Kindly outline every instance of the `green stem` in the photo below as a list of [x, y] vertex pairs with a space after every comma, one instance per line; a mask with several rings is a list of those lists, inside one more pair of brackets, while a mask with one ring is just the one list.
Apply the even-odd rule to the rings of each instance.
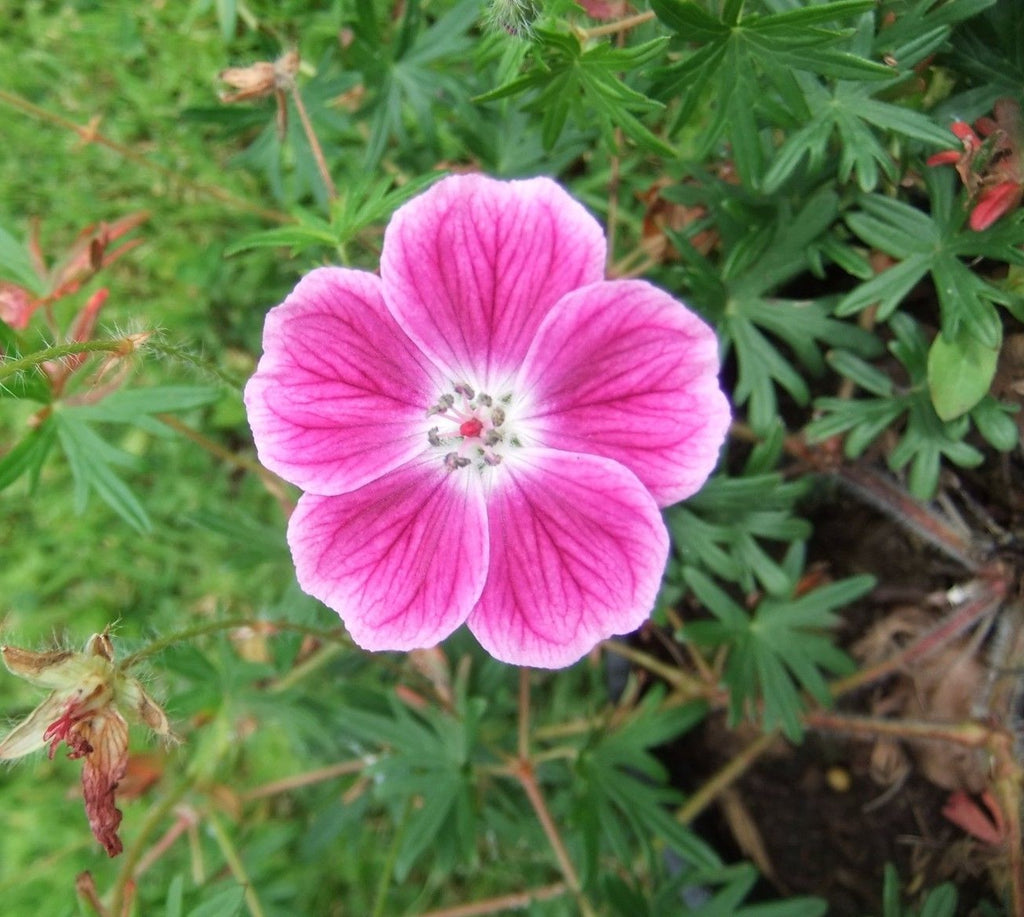
[[582, 917], [595, 917], [595, 911], [586, 896], [567, 850], [551, 815], [537, 781], [532, 762], [528, 760], [522, 760], [517, 763], [516, 776], [530, 803], [551, 847], [560, 870], [570, 891], [576, 899], [578, 911]]
[[120, 664], [120, 669], [125, 672], [147, 657], [155, 655], [176, 644], [204, 635], [258, 624], [275, 630], [295, 632], [315, 637], [321, 640], [339, 642], [349, 646], [349, 638], [338, 630], [323, 630], [285, 621], [267, 621], [244, 617], [236, 617], [217, 621], [209, 622], [179, 631], [166, 637], [155, 640], [147, 646], [127, 656]]
[[771, 732], [760, 736], [745, 747], [693, 794], [676, 812], [676, 820], [682, 824], [688, 825], [702, 812], [729, 786], [739, 779], [777, 739], [777, 733]]
[[381, 871], [375, 895], [372, 917], [382, 917], [387, 898], [387, 893], [390, 886], [392, 874], [397, 857], [400, 845], [411, 811], [412, 804], [411, 799], [406, 805], [403, 817], [396, 830], [387, 854], [387, 858]]
[[230, 871], [238, 884], [244, 888], [244, 895], [251, 917], [264, 917], [264, 913], [244, 865], [228, 833], [220, 821], [212, 812], [208, 812], [205, 816]]
[[269, 693], [280, 693], [288, 691], [302, 680], [323, 667], [332, 659], [347, 648], [345, 644], [336, 642], [327, 644], [321, 647], [304, 660], [293, 667], [286, 673], [278, 679], [270, 684], [267, 689]]
[[137, 347], [131, 340], [125, 339], [112, 340], [74, 342], [52, 346], [20, 358], [0, 363], [0, 382], [25, 371], [36, 368], [45, 363], [77, 355], [104, 352], [126, 355], [134, 351]]

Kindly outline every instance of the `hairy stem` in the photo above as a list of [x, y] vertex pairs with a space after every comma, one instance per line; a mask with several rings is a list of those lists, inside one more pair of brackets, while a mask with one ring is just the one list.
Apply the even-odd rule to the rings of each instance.
[[202, 636], [222, 631], [257, 625], [274, 630], [295, 632], [315, 637], [322, 640], [339, 642], [349, 645], [349, 638], [340, 630], [323, 630], [281, 620], [277, 621], [256, 620], [250, 617], [236, 617], [206, 623], [187, 628], [153, 641], [147, 646], [127, 656], [120, 664], [119, 668], [123, 671], [127, 671], [141, 661], [180, 643]]
[[871, 470], [853, 465], [842, 465], [834, 471], [840, 481], [852, 489], [867, 502], [921, 537], [972, 572], [978, 571], [979, 546], [972, 542], [970, 535], [955, 528], [919, 501], [913, 498], [886, 477]]
[[53, 346], [14, 360], [0, 362], [0, 382], [26, 371], [34, 369], [48, 362], [57, 361], [73, 356], [103, 352], [126, 356], [134, 352], [137, 348], [136, 342], [128, 338], [109, 340], [73, 342]]
[[517, 759], [512, 768], [512, 773], [521, 785], [548, 840], [568, 887], [576, 899], [579, 911], [583, 917], [593, 917], [594, 911], [583, 893], [582, 886], [564, 844], [551, 816], [536, 778], [534, 763], [529, 757], [530, 745], [530, 670], [523, 666], [519, 672], [519, 694]]

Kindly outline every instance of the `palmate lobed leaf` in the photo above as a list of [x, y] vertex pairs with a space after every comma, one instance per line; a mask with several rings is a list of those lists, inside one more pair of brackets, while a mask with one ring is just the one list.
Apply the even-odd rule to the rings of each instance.
[[[894, 471], [909, 466], [909, 488], [918, 499], [929, 499], [934, 495], [943, 458], [964, 467], [974, 467], [983, 460], [983, 452], [964, 441], [972, 421], [989, 444], [1000, 450], [1013, 449], [1020, 436], [1007, 408], [986, 394], [989, 354], [973, 358], [954, 349], [946, 355], [939, 337], [930, 347], [920, 327], [908, 316], [897, 312], [889, 322], [896, 337], [889, 349], [903, 365], [910, 383], [900, 389], [882, 372], [846, 354], [840, 359], [830, 356], [832, 366], [875, 396], [871, 398], [819, 398], [814, 403], [819, 415], [805, 427], [804, 434], [810, 443], [845, 433], [844, 454], [856, 458], [885, 431], [903, 424], [899, 439], [888, 455], [888, 464]], [[943, 419], [937, 412], [930, 380], [934, 372], [942, 376], [940, 394], [952, 416]], [[984, 349], [975, 337], [965, 336], [969, 348]], [[934, 357], [936, 344], [941, 360]]]
[[396, 877], [401, 882], [432, 847], [434, 856], [451, 859], [456, 855], [464, 861], [472, 856], [476, 835], [476, 788], [469, 762], [475, 748], [477, 724], [484, 705], [480, 699], [467, 702], [460, 717], [432, 707], [419, 716], [392, 698], [386, 702], [391, 713], [370, 711], [354, 704], [346, 708], [343, 728], [373, 751], [366, 772], [375, 778], [375, 796], [397, 813], [404, 812], [405, 828], [398, 844], [394, 867]]
[[[810, 524], [794, 515], [795, 502], [806, 492], [806, 481], [785, 482], [777, 473], [759, 473], [748, 467], [744, 476], [732, 478], [720, 473], [712, 478], [699, 493], [685, 503], [671, 508], [666, 513], [671, 535], [684, 568], [702, 566], [724, 580], [736, 583], [746, 592], [753, 592], [760, 587], [770, 592], [784, 592], [789, 584], [785, 571], [760, 544], [761, 540], [788, 542], [805, 540], [810, 534]], [[758, 458], [752, 453], [751, 462]]]
[[934, 170], [927, 175], [933, 209], [929, 215], [908, 204], [879, 195], [862, 195], [859, 210], [846, 215], [847, 225], [868, 244], [901, 260], [848, 293], [837, 306], [837, 315], [849, 315], [877, 303], [879, 319], [892, 317], [908, 293], [930, 272], [939, 302], [942, 333], [950, 340], [966, 333], [988, 348], [997, 347], [1001, 337], [1001, 321], [994, 304], [1001, 304], [1013, 312], [1022, 306], [1019, 296], [992, 283], [962, 260], [980, 255], [1015, 264], [1021, 257], [1020, 245], [1024, 240], [1024, 222], [1018, 218], [980, 233], [964, 227], [965, 211], [956, 204], [951, 177], [935, 175]]
[[743, 4], [737, 3], [717, 21], [693, 3], [682, 0], [655, 0], [651, 8], [682, 40], [702, 45], [689, 55], [660, 69], [655, 76], [655, 94], [661, 98], [679, 97], [680, 103], [673, 120], [673, 130], [688, 122], [703, 98], [710, 99], [719, 113], [703, 136], [701, 152], [708, 153], [724, 131], [729, 138], [738, 175], [746, 186], [758, 187], [764, 175], [764, 158], [758, 110], [773, 103], [765, 95], [766, 85], [777, 89], [789, 110], [803, 109], [791, 71], [801, 70], [829, 77], [857, 80], [892, 80], [892, 70], [838, 45], [851, 37], [853, 30], [822, 27], [867, 11], [872, 5], [858, 1], [817, 4], [777, 13], [741, 15]]
[[643, 124], [633, 112], [663, 109], [664, 105], [627, 85], [619, 75], [621, 71], [639, 70], [662, 53], [667, 41], [664, 37], [630, 48], [617, 48], [604, 44], [585, 49], [576, 36], [538, 29], [535, 36], [540, 44], [530, 71], [476, 98], [475, 102], [489, 102], [532, 91], [537, 94], [526, 102], [525, 110], [542, 114], [542, 139], [546, 149], [552, 148], [561, 134], [568, 115], [573, 112], [583, 126], [595, 109], [608, 136], [616, 126], [644, 148], [666, 156], [676, 156], [674, 149]]
[[574, 784], [579, 794], [575, 817], [580, 820], [591, 870], [595, 875], [602, 842], [612, 846], [620, 857], [630, 857], [629, 834], [643, 843], [649, 856], [655, 855], [649, 839], [660, 836], [688, 862], [705, 867], [713, 867], [721, 863], [714, 851], [687, 828], [675, 821], [667, 807], [680, 801], [679, 792], [668, 785], [668, 774], [664, 766], [649, 750], [677, 738], [692, 728], [706, 716], [707, 708], [703, 702], [690, 703], [679, 707], [662, 707], [664, 692], [656, 690], [647, 695], [633, 717], [621, 721], [616, 727], [596, 736], [582, 752], [576, 764]]
[[[685, 570], [684, 577], [699, 599], [717, 620], [687, 624], [683, 635], [708, 648], [729, 647], [724, 679], [730, 690], [730, 712], [734, 722], [750, 711], [757, 700], [763, 704], [762, 718], [766, 728], [780, 727], [791, 739], [799, 740], [803, 731], [800, 716], [804, 706], [799, 689], [807, 690], [821, 705], [831, 701], [822, 671], [842, 674], [853, 670], [853, 662], [825, 635], [838, 621], [834, 610], [858, 598], [873, 587], [874, 579], [868, 576], [851, 577], [814, 590], [798, 598], [767, 597], [760, 601], [751, 616], [699, 570]], [[795, 587], [795, 562], [803, 554], [790, 552], [784, 564], [790, 575], [790, 593]]]
[[889, 86], [885, 84], [874, 85], [851, 81], [840, 81], [829, 91], [810, 75], [798, 74], [797, 78], [811, 112], [805, 124], [786, 139], [764, 177], [764, 189], [770, 191], [778, 189], [795, 170], [803, 156], [807, 154], [809, 171], [813, 174], [823, 165], [828, 143], [834, 132], [838, 135], [840, 162], [837, 175], [843, 183], [855, 172], [861, 191], [869, 192], [877, 185], [879, 170], [892, 180], [896, 178], [897, 165], [890, 152], [881, 144], [876, 128], [942, 148], [949, 145], [948, 131], [934, 124], [928, 117], [911, 109], [871, 98], [873, 93]]
[[96, 404], [76, 406], [73, 410], [76, 418], [92, 422], [99, 421], [127, 424], [137, 424], [140, 415], [149, 414], [175, 413], [192, 410], [212, 404], [222, 396], [222, 389], [212, 386], [165, 385], [134, 389], [119, 389]]
[[97, 404], [66, 407], [54, 411], [44, 425], [5, 458], [0, 467], [0, 478], [5, 465], [9, 474], [19, 475], [28, 472], [37, 476], [55, 437], [67, 460], [74, 482], [74, 503], [77, 514], [86, 511], [90, 495], [94, 493], [136, 530], [144, 533], [152, 530], [152, 522], [144, 507], [114, 469], [136, 469], [141, 465], [138, 458], [112, 445], [92, 425], [97, 422], [130, 424], [159, 434], [167, 430], [150, 417], [154, 414], [187, 410], [210, 404], [221, 396], [221, 389], [207, 386], [159, 386], [147, 389], [118, 390]]

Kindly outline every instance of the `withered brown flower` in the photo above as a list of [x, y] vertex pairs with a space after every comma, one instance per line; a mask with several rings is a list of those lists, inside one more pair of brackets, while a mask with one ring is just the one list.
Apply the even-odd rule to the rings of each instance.
[[237, 91], [221, 93], [221, 101], [228, 104], [251, 99], [263, 98], [277, 91], [285, 91], [290, 90], [298, 71], [300, 59], [297, 51], [290, 50], [273, 62], [261, 61], [246, 67], [235, 67], [222, 70], [218, 75], [219, 79]]
[[52, 690], [45, 700], [0, 741], [0, 760], [11, 760], [25, 756], [48, 744], [51, 759], [61, 741], [68, 745], [70, 759], [83, 758], [82, 785], [85, 807], [92, 832], [111, 857], [121, 852], [122, 844], [117, 832], [123, 815], [115, 804], [115, 792], [128, 764], [128, 721], [141, 722], [165, 739], [174, 740], [165, 712], [150, 697], [139, 682], [123, 673], [114, 663], [114, 650], [107, 632], [91, 636], [83, 652], [62, 651], [36, 652], [0, 645], [0, 654], [9, 671], [36, 686]]
[[276, 100], [278, 133], [283, 137], [286, 130], [287, 106], [285, 93], [293, 90], [300, 63], [299, 53], [293, 48], [273, 62], [261, 61], [246, 67], [227, 68], [218, 74], [218, 78], [237, 92], [221, 92], [220, 100], [227, 104], [266, 97], [273, 94]]

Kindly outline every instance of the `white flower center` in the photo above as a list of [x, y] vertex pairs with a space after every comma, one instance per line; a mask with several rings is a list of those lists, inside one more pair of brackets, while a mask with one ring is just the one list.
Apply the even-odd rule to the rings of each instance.
[[500, 465], [509, 450], [521, 445], [509, 416], [509, 410], [514, 398], [508, 393], [496, 398], [482, 392], [478, 393], [468, 383], [454, 383], [452, 390], [441, 395], [436, 404], [428, 409], [427, 418], [438, 422], [427, 431], [428, 442], [442, 459], [446, 468], [452, 471], [474, 466], [480, 470]]

